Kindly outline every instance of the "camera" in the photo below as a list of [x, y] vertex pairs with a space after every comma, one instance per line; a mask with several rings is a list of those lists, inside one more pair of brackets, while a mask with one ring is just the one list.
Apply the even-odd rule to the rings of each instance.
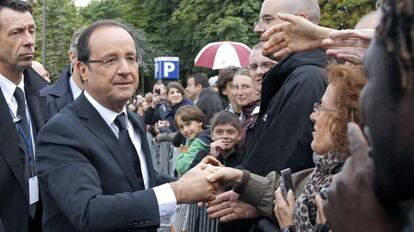
[[160, 95], [161, 93], [161, 89], [155, 89], [155, 93], [156, 95]]

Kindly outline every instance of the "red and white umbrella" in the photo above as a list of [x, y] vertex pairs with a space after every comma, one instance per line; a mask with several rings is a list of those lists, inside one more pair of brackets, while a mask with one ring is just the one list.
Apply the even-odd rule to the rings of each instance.
[[194, 66], [206, 67], [214, 70], [217, 69], [221, 69], [231, 67], [244, 67], [249, 65], [249, 57], [251, 50], [247, 45], [237, 42], [233, 42], [225, 41], [223, 42], [216, 42], [210, 43], [203, 47], [196, 57], [194, 62]]

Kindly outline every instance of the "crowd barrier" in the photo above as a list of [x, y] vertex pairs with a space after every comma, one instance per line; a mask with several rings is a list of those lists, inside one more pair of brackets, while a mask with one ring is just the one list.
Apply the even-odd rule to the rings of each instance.
[[[157, 143], [154, 141], [152, 136], [148, 132], [147, 137], [150, 145], [150, 149], [152, 156], [153, 164], [156, 171], [160, 174], [164, 174], [173, 176], [176, 165], [175, 161], [176, 161], [178, 154], [178, 150], [172, 144], [167, 142]], [[199, 208], [196, 204], [192, 204], [188, 206], [187, 218], [185, 219], [186, 225], [183, 227], [189, 232], [217, 232], [218, 220], [212, 220], [208, 218], [207, 209], [206, 207]], [[172, 226], [170, 221], [162, 221], [159, 231], [165, 231]]]

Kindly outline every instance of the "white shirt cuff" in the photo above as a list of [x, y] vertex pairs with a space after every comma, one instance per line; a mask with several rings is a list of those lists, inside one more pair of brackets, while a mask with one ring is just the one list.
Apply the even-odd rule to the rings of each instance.
[[166, 217], [170, 216], [175, 212], [177, 204], [176, 198], [174, 193], [170, 185], [168, 184], [165, 184], [152, 188], [155, 193], [157, 200], [159, 208], [159, 211], [160, 217]]

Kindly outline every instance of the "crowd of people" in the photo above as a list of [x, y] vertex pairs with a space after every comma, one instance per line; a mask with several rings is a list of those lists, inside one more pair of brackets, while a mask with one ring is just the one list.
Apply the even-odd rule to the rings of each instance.
[[[187, 76], [185, 86], [178, 81], [156, 81], [151, 92], [136, 96], [139, 83], [138, 71], [141, 58], [137, 51], [134, 33], [129, 27], [115, 20], [100, 20], [75, 32], [68, 50], [69, 65], [64, 68], [57, 81], [51, 84], [49, 75], [39, 63], [33, 63], [36, 27], [30, 4], [21, 0], [0, 0], [0, 232], [43, 231], [155, 231], [163, 217], [172, 217], [172, 231], [188, 231], [185, 223], [189, 204], [206, 203], [210, 219], [219, 218], [218, 231], [282, 231], [413, 231], [414, 227], [413, 179], [411, 175], [414, 164], [412, 139], [414, 130], [413, 86], [414, 69], [413, 34], [414, 0], [382, 0], [377, 10], [362, 17], [354, 29], [340, 30], [319, 26], [320, 10], [317, 0], [264, 0], [254, 30], [262, 41], [251, 48], [248, 67], [230, 67], [219, 70], [217, 81], [213, 84], [205, 73], [194, 73]], [[155, 143], [168, 142], [177, 148], [176, 170], [173, 176], [158, 173], [154, 170], [147, 133], [151, 134]], [[291, 185], [285, 174], [291, 171]]]

